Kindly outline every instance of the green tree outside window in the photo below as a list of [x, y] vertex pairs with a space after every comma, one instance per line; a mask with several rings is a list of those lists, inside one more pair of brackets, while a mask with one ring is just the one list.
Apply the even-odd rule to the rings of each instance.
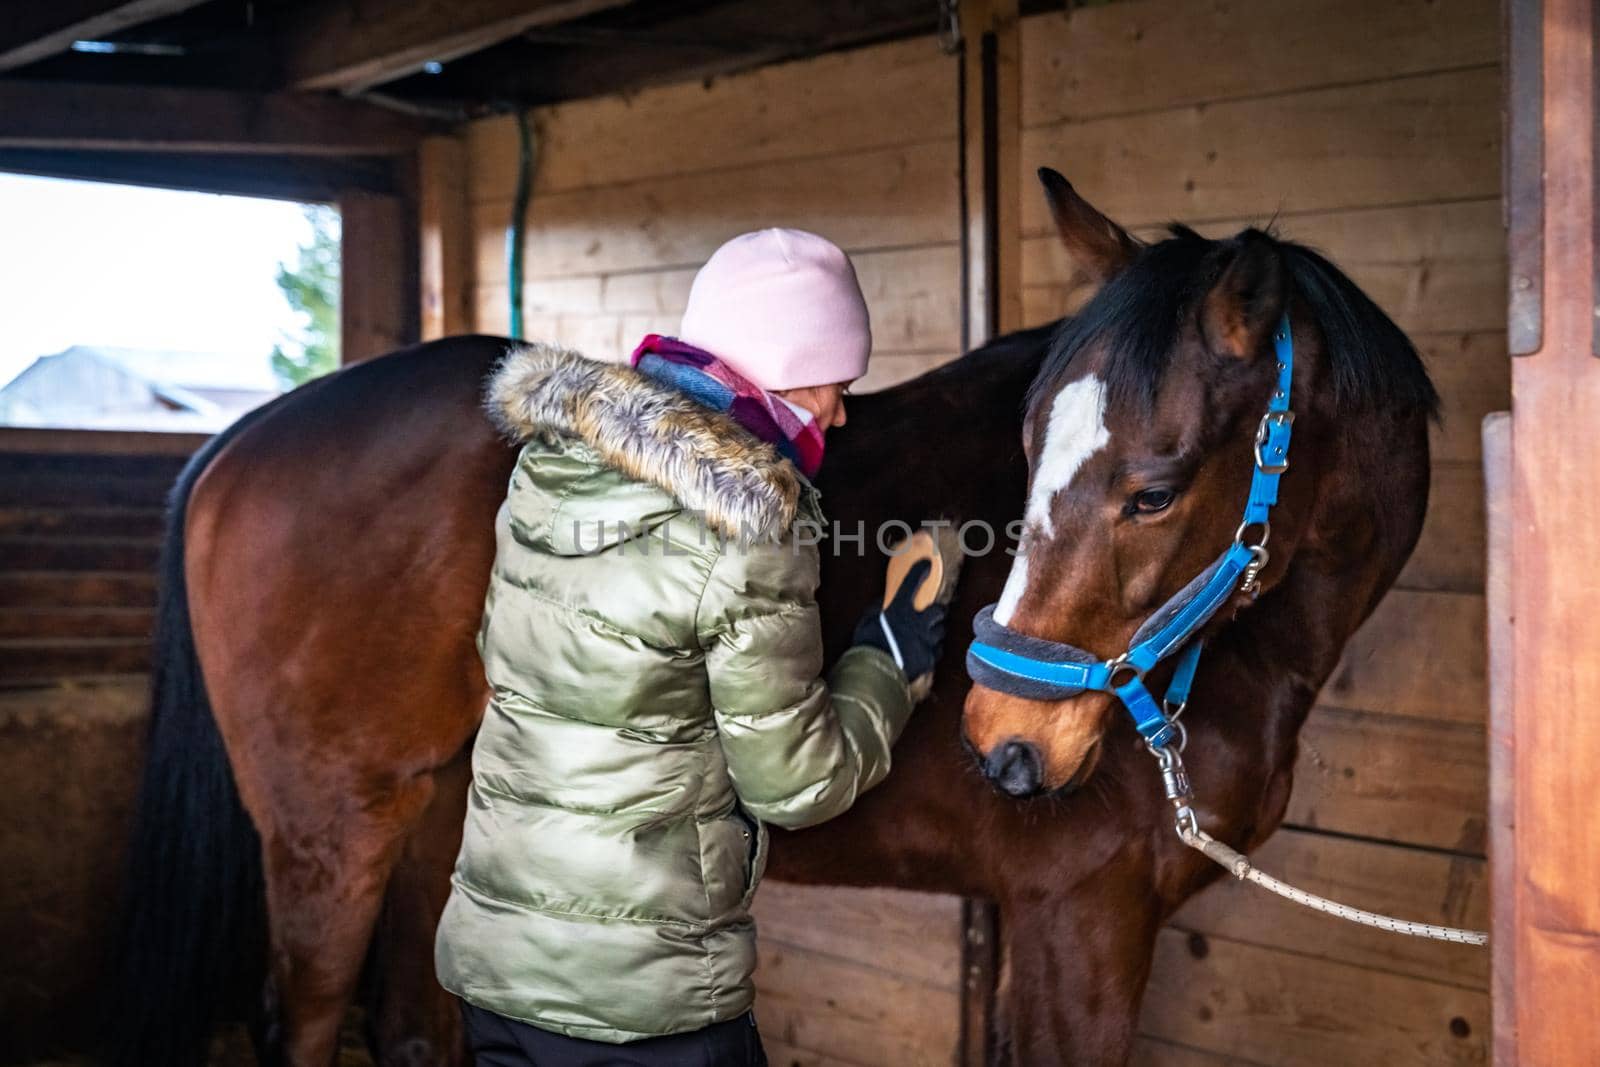
[[329, 205], [307, 205], [304, 211], [313, 231], [310, 241], [300, 246], [295, 267], [280, 263], [276, 280], [291, 308], [305, 318], [299, 333], [286, 336], [284, 344], [275, 345], [271, 357], [272, 370], [286, 390], [338, 369], [340, 362], [339, 295], [340, 287], [340, 219], [337, 210]]

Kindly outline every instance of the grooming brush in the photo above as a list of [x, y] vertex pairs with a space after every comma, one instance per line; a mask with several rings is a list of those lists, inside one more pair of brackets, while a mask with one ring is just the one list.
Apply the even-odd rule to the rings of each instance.
[[901, 589], [908, 573], [916, 563], [926, 559], [932, 567], [914, 594], [912, 605], [919, 612], [936, 602], [948, 603], [953, 595], [962, 560], [959, 537], [949, 524], [918, 530], [892, 548], [887, 568], [883, 608], [887, 608]]

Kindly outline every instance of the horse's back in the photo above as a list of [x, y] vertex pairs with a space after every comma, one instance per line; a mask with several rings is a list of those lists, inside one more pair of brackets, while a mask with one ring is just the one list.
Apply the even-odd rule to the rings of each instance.
[[186, 564], [196, 639], [219, 722], [230, 742], [271, 725], [273, 746], [292, 738], [359, 762], [412, 772], [443, 759], [465, 739], [481, 705], [483, 682], [473, 643], [493, 554], [493, 521], [514, 456], [480, 409], [483, 382], [508, 345], [502, 338], [462, 337], [421, 345], [352, 367], [287, 395], [235, 437], [206, 468], [189, 500]]
[[[501, 337], [462, 337], [421, 345], [351, 367], [278, 399], [226, 444], [196, 482], [187, 520], [189, 590], [198, 648], [224, 736], [272, 724], [271, 748], [290, 738], [394, 771], [432, 766], [471, 731], [486, 693], [474, 641], [494, 552], [493, 523], [515, 455], [481, 410], [483, 383], [510, 343]], [[895, 513], [915, 521], [926, 509], [971, 518], [983, 513], [968, 499], [975, 485], [995, 485], [995, 452], [1012, 452], [1020, 393], [1036, 367], [1042, 338], [1022, 333], [887, 392], [855, 401], [856, 420], [831, 443], [827, 487], [837, 518], [873, 527]], [[915, 472], [894, 461], [921, 437], [932, 447]], [[830, 613], [830, 634], [849, 633]]]

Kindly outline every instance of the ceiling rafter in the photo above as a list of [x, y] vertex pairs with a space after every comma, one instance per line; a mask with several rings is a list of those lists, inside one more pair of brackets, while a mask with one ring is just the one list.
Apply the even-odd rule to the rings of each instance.
[[536, 27], [566, 22], [624, 5], [630, 0], [382, 0], [334, 0], [307, 8], [302, 18], [286, 32], [283, 62], [286, 85], [298, 89], [332, 89], [353, 93], [421, 71], [428, 62], [446, 62], [485, 49]]
[[178, 14], [197, 6], [205, 0], [129, 0], [125, 3], [106, 0], [49, 0], [49, 2], [7, 4], [6, 18], [0, 25], [0, 72], [14, 70], [65, 51], [77, 40], [103, 40], [133, 26]]
[[437, 129], [432, 123], [361, 102], [313, 94], [261, 94], [221, 90], [0, 80], [0, 148], [37, 148], [248, 153], [296, 155], [393, 155], [412, 151], [421, 137]]

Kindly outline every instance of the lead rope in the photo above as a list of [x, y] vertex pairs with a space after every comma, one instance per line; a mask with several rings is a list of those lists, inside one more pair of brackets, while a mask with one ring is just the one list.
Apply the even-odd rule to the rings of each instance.
[[1158, 760], [1166, 794], [1176, 809], [1176, 833], [1185, 845], [1199, 852], [1241, 880], [1250, 882], [1305, 907], [1356, 923], [1400, 934], [1462, 944], [1487, 945], [1488, 933], [1399, 919], [1352, 907], [1297, 888], [1269, 875], [1255, 867], [1246, 856], [1213, 837], [1200, 828], [1192, 803], [1194, 796], [1177, 744], [1150, 749]]

